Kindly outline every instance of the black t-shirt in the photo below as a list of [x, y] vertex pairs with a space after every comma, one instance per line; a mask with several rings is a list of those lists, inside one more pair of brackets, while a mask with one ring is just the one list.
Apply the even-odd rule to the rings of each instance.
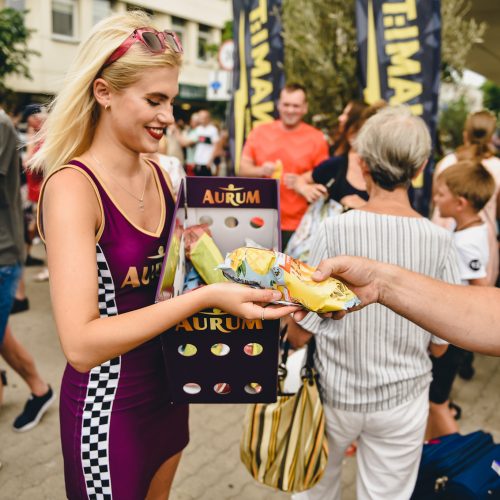
[[357, 189], [348, 182], [346, 178], [348, 159], [348, 155], [332, 156], [325, 160], [314, 168], [312, 174], [313, 182], [327, 186], [330, 195], [330, 199], [340, 202], [343, 197], [350, 195], [359, 195], [363, 200], [368, 200], [368, 194], [366, 191]]

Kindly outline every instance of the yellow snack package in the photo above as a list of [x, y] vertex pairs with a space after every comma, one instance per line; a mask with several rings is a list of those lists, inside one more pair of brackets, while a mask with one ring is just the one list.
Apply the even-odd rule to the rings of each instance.
[[358, 297], [342, 282], [331, 277], [321, 282], [313, 281], [311, 277], [315, 268], [279, 252], [248, 247], [241, 247], [226, 255], [225, 263], [218, 267], [229, 280], [256, 287], [278, 289], [282, 294], [282, 300], [277, 302], [300, 304], [305, 308], [318, 313], [322, 313], [345, 310], [360, 304]]
[[191, 261], [194, 267], [206, 284], [212, 284], [227, 281], [221, 271], [217, 268], [224, 260], [222, 255], [209, 233], [208, 226], [204, 225], [197, 225], [185, 229], [184, 234], [186, 254]]

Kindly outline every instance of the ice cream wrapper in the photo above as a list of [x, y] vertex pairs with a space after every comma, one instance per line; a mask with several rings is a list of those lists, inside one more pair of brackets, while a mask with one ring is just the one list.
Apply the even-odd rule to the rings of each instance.
[[282, 300], [277, 302], [299, 304], [311, 311], [319, 313], [324, 313], [349, 309], [360, 304], [358, 297], [342, 282], [333, 278], [328, 278], [321, 282], [316, 282], [311, 278], [315, 268], [279, 252], [247, 247], [241, 247], [226, 255], [225, 262], [218, 267], [227, 279], [232, 281], [256, 287], [276, 289], [282, 293]]
[[226, 281], [226, 279], [217, 267], [223, 260], [222, 254], [209, 233], [208, 226], [204, 225], [190, 226], [184, 231], [184, 235], [186, 254], [191, 261], [194, 267], [206, 284], [212, 284]]

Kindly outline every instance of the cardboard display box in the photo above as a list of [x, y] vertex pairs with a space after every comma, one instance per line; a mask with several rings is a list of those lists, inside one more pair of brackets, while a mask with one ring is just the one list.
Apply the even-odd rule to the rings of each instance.
[[[200, 312], [184, 320], [161, 336], [170, 390], [170, 400], [174, 403], [238, 403], [271, 402], [276, 401], [279, 334], [279, 321], [244, 320], [215, 309]], [[203, 177], [188, 177], [179, 190], [174, 223], [168, 240], [156, 301], [167, 300], [182, 293], [186, 269], [183, 235], [183, 228], [202, 223], [209, 224], [213, 239], [223, 255], [245, 244], [245, 238], [249, 238], [258, 244], [268, 248], [280, 249], [279, 190], [277, 181], [270, 179]]]

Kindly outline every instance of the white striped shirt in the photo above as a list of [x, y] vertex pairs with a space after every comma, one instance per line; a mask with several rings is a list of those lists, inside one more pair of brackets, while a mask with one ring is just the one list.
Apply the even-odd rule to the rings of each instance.
[[[320, 376], [320, 382], [325, 403], [346, 411], [370, 412], [390, 409], [418, 397], [431, 381], [431, 364], [428, 354], [429, 342], [444, 343], [419, 327], [379, 304], [373, 304], [338, 321], [322, 319], [314, 313], [310, 314], [299, 324], [316, 335], [317, 348], [315, 363]], [[323, 259], [339, 255], [361, 256], [397, 265], [450, 283], [460, 283], [456, 253], [451, 234], [426, 219], [376, 214], [369, 212], [354, 210], [343, 215], [328, 219], [321, 227], [313, 243], [309, 264], [315, 266]]]

